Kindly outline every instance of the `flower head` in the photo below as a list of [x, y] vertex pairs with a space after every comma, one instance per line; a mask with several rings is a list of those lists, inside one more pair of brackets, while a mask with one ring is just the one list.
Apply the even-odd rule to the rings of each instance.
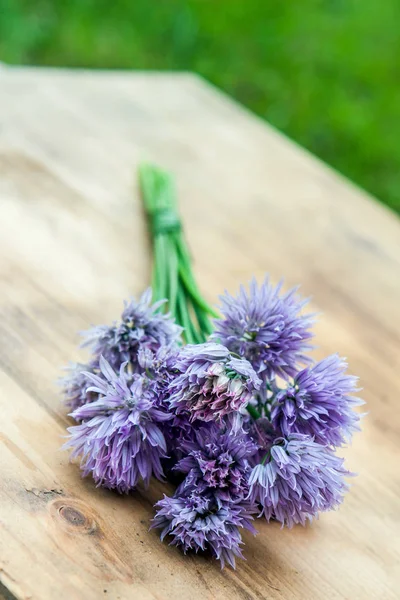
[[184, 443], [191, 441], [196, 437], [196, 429], [193, 423], [190, 422], [188, 413], [183, 411], [177, 414], [169, 409], [172, 419], [163, 423], [163, 433], [166, 441], [168, 454], [170, 459], [167, 466], [172, 479], [176, 482], [177, 476], [177, 472], [173, 470], [176, 464], [185, 454], [183, 447]]
[[337, 355], [333, 355], [301, 371], [295, 376], [293, 384], [278, 393], [274, 402], [271, 415], [273, 424], [285, 435], [292, 433], [301, 433], [308, 434], [314, 438], [316, 442], [337, 446], [350, 439], [353, 432], [359, 429], [359, 416], [352, 408], [364, 402], [352, 395], [359, 390], [356, 388], [357, 378], [346, 374], [347, 363]]
[[161, 314], [158, 310], [165, 300], [151, 304], [151, 290], [147, 289], [137, 303], [133, 298], [129, 303], [125, 303], [125, 308], [122, 314], [121, 321], [110, 326], [102, 325], [96, 326], [84, 333], [86, 339], [83, 345], [88, 346], [93, 350], [94, 356], [98, 359], [102, 356], [110, 363], [113, 368], [118, 369], [123, 362], [129, 362], [135, 369], [138, 361], [138, 351], [143, 347], [155, 351], [161, 346], [170, 346], [176, 344], [180, 338], [182, 328], [175, 324], [170, 315]]
[[254, 467], [249, 479], [250, 492], [249, 497], [251, 501], [259, 503], [267, 520], [273, 518], [290, 527], [297, 523], [305, 524], [306, 519], [312, 520], [319, 512], [332, 509], [341, 503], [343, 496], [348, 487], [343, 477], [351, 475], [343, 466], [343, 460], [335, 455], [331, 448], [324, 446], [313, 441], [309, 436], [301, 434], [292, 434], [285, 438], [276, 438], [266, 454], [265, 462]]
[[154, 395], [159, 406], [163, 405], [164, 410], [168, 410], [167, 397], [169, 394], [169, 386], [176, 375], [175, 366], [178, 354], [178, 349], [174, 346], [169, 346], [163, 345], [154, 351], [147, 347], [141, 347], [138, 352], [138, 370], [140, 374], [145, 375], [152, 380], [151, 388]]
[[207, 343], [185, 346], [180, 353], [176, 362], [175, 367], [178, 374], [170, 385], [170, 406], [178, 413], [182, 411], [189, 411], [191, 421], [196, 419], [204, 421], [220, 420], [227, 415], [231, 415], [237, 426], [237, 419], [240, 410], [244, 409], [261, 383], [253, 368], [247, 360], [234, 358], [227, 348], [218, 343]]
[[295, 288], [283, 295], [280, 294], [282, 283], [274, 288], [267, 277], [260, 287], [254, 278], [251, 283], [249, 293], [242, 285], [236, 298], [226, 293], [221, 298], [221, 311], [224, 318], [215, 320], [215, 331], [212, 335], [212, 339], [219, 340], [230, 350], [246, 358], [263, 377], [270, 380], [275, 374], [285, 378], [295, 374], [297, 364], [310, 362], [305, 353], [311, 348], [309, 341], [312, 336], [310, 329], [313, 323], [312, 314], [301, 315], [300, 312], [307, 302], [298, 297]]
[[143, 375], [128, 373], [124, 363], [117, 375], [106, 360], [101, 357], [100, 362], [101, 376], [89, 373], [85, 373], [93, 385], [87, 390], [98, 395], [98, 399], [76, 409], [71, 415], [78, 421], [82, 421], [80, 425], [69, 428], [70, 438], [63, 447], [72, 449], [71, 458], [80, 457], [83, 476], [91, 474], [98, 485], [116, 489], [120, 492], [127, 492], [133, 489], [141, 477], [147, 486], [152, 474], [161, 480], [163, 476], [161, 460], [166, 454], [166, 443], [161, 428], [163, 422], [171, 418], [171, 415], [157, 406], [157, 400], [152, 382]]
[[156, 352], [152, 352], [149, 348], [143, 347], [139, 350], [138, 357], [139, 371], [151, 379], [151, 387], [155, 402], [154, 406], [170, 414], [170, 419], [160, 424], [166, 443], [168, 459], [163, 459], [163, 468], [170, 478], [176, 478], [171, 471], [176, 462], [182, 455], [180, 448], [181, 441], [191, 439], [194, 434], [193, 426], [189, 421], [187, 414], [183, 412], [177, 415], [170, 410], [169, 401], [169, 386], [176, 375], [175, 368], [177, 353], [177, 349], [173, 346], [161, 346]]
[[97, 374], [99, 371], [95, 363], [91, 364], [86, 364], [74, 363], [69, 365], [66, 369], [68, 371], [67, 375], [60, 380], [60, 384], [63, 388], [62, 392], [64, 396], [64, 404], [72, 411], [74, 411], [81, 406], [89, 402], [92, 402], [98, 398], [98, 394], [92, 391], [88, 391], [91, 381], [88, 377], [87, 373], [93, 374]]
[[187, 475], [177, 492], [186, 492], [191, 489], [213, 491], [219, 507], [222, 502], [236, 500], [246, 497], [248, 493], [247, 481], [251, 468], [248, 460], [257, 453], [258, 447], [245, 432], [237, 432], [234, 436], [229, 428], [221, 428], [213, 423], [208, 426], [203, 426], [196, 429], [192, 440], [185, 441], [180, 445], [184, 456], [176, 465], [175, 470]]
[[222, 569], [226, 562], [235, 568], [235, 557], [243, 557], [240, 547], [242, 541], [239, 528], [246, 528], [255, 534], [256, 532], [251, 522], [251, 505], [245, 502], [239, 503], [226, 503], [222, 506], [218, 505], [213, 493], [205, 493], [201, 494], [194, 492], [187, 496], [175, 496], [171, 498], [166, 496], [156, 504], [157, 510], [152, 527], [162, 529], [161, 539], [168, 535], [172, 538], [170, 544], [181, 547], [185, 553], [190, 550], [197, 552], [207, 550], [211, 551], [212, 555], [221, 562]]

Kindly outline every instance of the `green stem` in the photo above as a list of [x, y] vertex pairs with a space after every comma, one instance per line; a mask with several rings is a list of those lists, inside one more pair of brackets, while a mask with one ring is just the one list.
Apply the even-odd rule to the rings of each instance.
[[268, 452], [266, 454], [263, 458], [261, 462], [261, 465], [264, 465], [270, 456], [270, 452], [268, 449]]
[[182, 232], [179, 227], [179, 220], [177, 216], [176, 195], [173, 180], [169, 174], [152, 165], [144, 164], [139, 167], [139, 179], [144, 207], [148, 216], [153, 243], [154, 263], [152, 280], [154, 301], [167, 298], [168, 302], [168, 310], [178, 323], [184, 327], [185, 331], [184, 335], [187, 343], [200, 343], [206, 340], [213, 329], [208, 316], [218, 317], [218, 313], [204, 300], [198, 288], [193, 274], [190, 254]]
[[178, 262], [178, 258], [176, 252], [174, 252], [173, 244], [173, 240], [166, 238], [166, 244], [167, 254], [169, 258], [168, 263], [168, 269], [169, 281], [168, 292], [169, 310], [172, 315], [175, 315], [176, 311], [177, 300], [178, 294], [178, 272], [179, 267]]
[[217, 318], [218, 314], [212, 309], [200, 295], [196, 288], [190, 271], [186, 270], [185, 266], [180, 262], [179, 265], [179, 273], [183, 283], [187, 291], [190, 295], [193, 301], [205, 312]]
[[182, 289], [179, 289], [178, 294], [177, 300], [178, 304], [178, 314], [180, 317], [180, 321], [185, 329], [184, 335], [187, 343], [192, 344], [196, 343], [195, 337], [193, 334], [192, 323], [191, 323], [187, 305], [184, 292]]
[[168, 268], [167, 258], [165, 250], [165, 240], [163, 235], [158, 235], [155, 239], [155, 264], [157, 272], [156, 280], [157, 284], [156, 288], [153, 292], [156, 300], [164, 299], [167, 295], [167, 266]]
[[201, 308], [207, 313], [216, 318], [220, 315], [202, 298], [198, 289], [196, 282], [192, 273], [190, 258], [188, 251], [181, 235], [177, 235], [175, 239], [180, 257], [179, 265], [180, 267], [180, 273], [188, 292], [189, 292], [193, 299], [198, 305]]
[[260, 418], [261, 416], [261, 415], [252, 405], [248, 404], [246, 407], [246, 408], [250, 415], [252, 417], [256, 420]]
[[194, 304], [193, 307], [200, 329], [206, 338], [212, 333], [213, 329], [213, 328], [207, 315], [201, 309], [197, 304]]

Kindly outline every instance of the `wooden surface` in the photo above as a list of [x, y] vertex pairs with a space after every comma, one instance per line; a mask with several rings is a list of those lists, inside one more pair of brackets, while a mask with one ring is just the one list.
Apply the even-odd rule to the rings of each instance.
[[[400, 219], [194, 75], [98, 73], [4, 68], [0, 70], [0, 390], [0, 568], [1, 594], [8, 598], [48, 600], [183, 599], [389, 599], [398, 597], [400, 545], [399, 419], [400, 403]], [[55, 382], [64, 363], [79, 357], [77, 332], [94, 323], [109, 322], [118, 316], [124, 298], [142, 291], [149, 281], [149, 246], [135, 178], [135, 168], [141, 159], [151, 159], [171, 170], [177, 176], [181, 212], [195, 260], [196, 273], [207, 298], [214, 303], [224, 287], [234, 292], [239, 283], [269, 271], [275, 282], [284, 275], [287, 285], [302, 283], [302, 293], [313, 296], [313, 308], [322, 312], [317, 329], [318, 358], [335, 351], [347, 356], [353, 373], [360, 375], [369, 414], [351, 448], [344, 451], [350, 468], [359, 473], [341, 509], [307, 527], [281, 531], [279, 525], [260, 522], [258, 538], [245, 534], [247, 561], [221, 572], [217, 563], [201, 556], [184, 558], [179, 551], [160, 542], [156, 532], [148, 532], [153, 502], [162, 495], [162, 485], [153, 485], [149, 493], [123, 497], [93, 487], [59, 449], [68, 421]]]

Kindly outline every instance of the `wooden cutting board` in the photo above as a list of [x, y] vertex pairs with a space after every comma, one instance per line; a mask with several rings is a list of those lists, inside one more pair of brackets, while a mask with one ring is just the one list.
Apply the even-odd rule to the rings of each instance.
[[[4, 598], [50, 600], [183, 599], [388, 599], [398, 597], [400, 545], [399, 417], [400, 402], [400, 221], [394, 214], [196, 76], [190, 74], [122, 73], [5, 68], [0, 69], [0, 579]], [[148, 532], [153, 503], [166, 489], [154, 483], [149, 492], [123, 497], [95, 488], [59, 448], [69, 422], [55, 383], [64, 364], [85, 354], [77, 349], [79, 329], [118, 318], [124, 298], [140, 293], [149, 282], [151, 257], [136, 179], [137, 164], [146, 158], [172, 171], [177, 179], [181, 214], [193, 254], [196, 274], [207, 299], [214, 303], [224, 288], [234, 292], [240, 283], [269, 272], [274, 282], [284, 276], [287, 287], [301, 282], [301, 291], [312, 298], [312, 308], [322, 313], [317, 328], [317, 358], [336, 351], [348, 358], [352, 372], [360, 376], [369, 413], [351, 448], [344, 451], [350, 469], [359, 473], [339, 512], [324, 515], [309, 527], [282, 531], [277, 523], [260, 522], [257, 539], [245, 534], [247, 561], [221, 572], [217, 563], [204, 556], [186, 557], [160, 540], [156, 531]]]

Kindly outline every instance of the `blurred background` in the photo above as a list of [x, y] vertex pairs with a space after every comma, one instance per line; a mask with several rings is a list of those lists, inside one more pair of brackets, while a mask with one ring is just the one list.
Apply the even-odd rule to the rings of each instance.
[[283, 0], [276, 2], [265, 0], [67, 0], [0, 0], [0, 61], [13, 64], [100, 68], [192, 70], [199, 73], [400, 213], [400, 0]]

